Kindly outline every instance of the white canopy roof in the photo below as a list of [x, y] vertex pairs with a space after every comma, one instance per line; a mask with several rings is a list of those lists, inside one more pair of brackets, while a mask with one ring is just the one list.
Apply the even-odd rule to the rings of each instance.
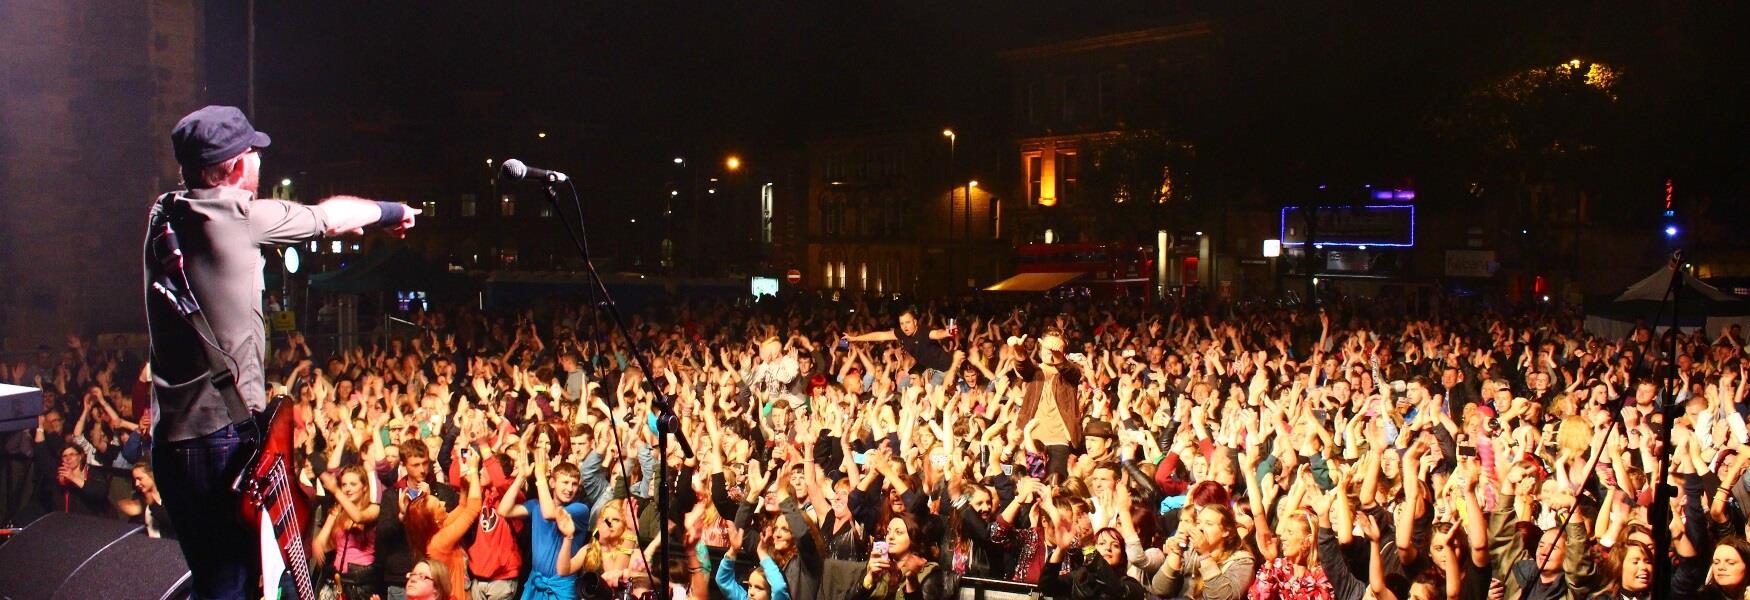
[[[1616, 298], [1617, 302], [1640, 300], [1660, 301], [1664, 299], [1674, 273], [1673, 269], [1663, 266], [1647, 277], [1631, 286], [1622, 294]], [[1716, 301], [1735, 301], [1739, 299], [1728, 293], [1719, 290], [1685, 273], [1683, 281], [1684, 287], [1683, 294], [1697, 294], [1706, 299]]]

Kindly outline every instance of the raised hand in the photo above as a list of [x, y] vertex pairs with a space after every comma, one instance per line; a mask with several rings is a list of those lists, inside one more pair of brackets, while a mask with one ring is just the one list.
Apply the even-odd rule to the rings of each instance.
[[550, 517], [555, 523], [556, 527], [564, 538], [571, 538], [575, 536], [576, 526], [573, 518], [568, 510], [558, 510]]
[[756, 555], [762, 562], [771, 557], [772, 553], [773, 535], [769, 529], [762, 532], [759, 542], [756, 546]]
[[1362, 513], [1357, 518], [1364, 537], [1371, 542], [1378, 542], [1381, 537], [1381, 532], [1376, 520], [1371, 514]]
[[749, 467], [747, 474], [747, 480], [746, 497], [752, 499], [764, 493], [771, 480], [760, 461], [755, 460]]
[[745, 537], [743, 528], [731, 526], [728, 533], [729, 544], [728, 548], [730, 553], [738, 552], [743, 546], [744, 537]]

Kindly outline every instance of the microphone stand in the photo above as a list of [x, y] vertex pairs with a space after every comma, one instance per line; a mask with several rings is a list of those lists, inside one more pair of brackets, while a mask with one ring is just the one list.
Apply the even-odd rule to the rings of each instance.
[[[658, 600], [668, 600], [671, 594], [670, 577], [667, 561], [669, 530], [670, 493], [668, 488], [667, 443], [670, 433], [675, 437], [685, 457], [692, 458], [695, 454], [679, 425], [679, 420], [673, 409], [672, 401], [655, 379], [647, 357], [638, 349], [614, 300], [595, 268], [588, 249], [586, 227], [579, 202], [579, 228], [575, 232], [559, 208], [557, 181], [550, 176], [544, 186], [546, 195], [566, 233], [579, 251], [593, 290], [599, 294], [617, 330], [627, 341], [631, 354], [640, 367], [645, 382], [651, 387], [655, 397], [652, 407], [657, 414], [657, 446], [656, 509], [659, 517], [658, 554], [664, 564], [651, 568], [657, 581], [654, 592]], [[627, 458], [622, 446], [620, 461], [622, 472]], [[640, 537], [638, 552], [644, 553], [644, 542]], [[618, 427], [610, 423], [617, 443]], [[574, 184], [570, 186], [575, 199], [576, 192]], [[637, 536], [637, 528], [634, 522], [633, 531]]]
[[[1675, 489], [1665, 483], [1670, 456], [1670, 426], [1675, 417], [1682, 414], [1682, 407], [1668, 406], [1673, 395], [1661, 400], [1659, 410], [1665, 426], [1656, 428], [1660, 445], [1658, 466], [1655, 480], [1655, 496], [1649, 517], [1654, 545], [1653, 557], [1665, 557], [1670, 541], [1669, 523], [1670, 519], [1669, 501], [1674, 495]], [[1680, 270], [1682, 251], [1678, 250], [1672, 253], [1670, 265], [1673, 276], [1654, 316], [1652, 326], [1656, 327], [1663, 316], [1667, 305], [1671, 306], [1673, 331], [1677, 328], [1679, 311], [1677, 302], [1683, 279]], [[1669, 597], [1670, 591], [1670, 562], [1662, 559], [1653, 561], [1653, 589], [1655, 598]], [[1608, 422], [1604, 446], [1608, 447], [1610, 438], [1618, 427], [1621, 412], [1628, 407], [1633, 393], [1633, 381], [1628, 381], [1629, 388], [1620, 396]], [[1519, 590], [1518, 600], [1528, 600], [1536, 584], [1536, 579], [1548, 566], [1552, 553], [1536, 563], [1533, 579], [1526, 582]], [[1675, 353], [1676, 336], [1672, 336], [1667, 352], [1670, 380], [1677, 380]], [[1576, 493], [1576, 506], [1570, 509], [1555, 531], [1564, 538], [1556, 543], [1565, 543], [1565, 532], [1573, 516], [1579, 512]], [[1582, 486], [1594, 476], [1591, 470], [1575, 486]], [[1661, 395], [1666, 393], [1666, 387], [1660, 386]]]
[[[1665, 385], [1659, 386], [1661, 397], [1659, 411], [1664, 420], [1656, 430], [1659, 442], [1659, 460], [1654, 481], [1654, 497], [1649, 516], [1653, 541], [1653, 588], [1656, 597], [1672, 593], [1671, 586], [1672, 564], [1666, 559], [1671, 541], [1669, 526], [1671, 515], [1670, 500], [1675, 497], [1675, 487], [1668, 484], [1667, 480], [1672, 451], [1671, 434], [1676, 416], [1683, 414], [1683, 407], [1674, 405], [1677, 395], [1674, 386], [1680, 382], [1676, 357], [1676, 345], [1679, 332], [1679, 298], [1685, 275], [1682, 270], [1682, 249], [1672, 252], [1670, 266], [1672, 276], [1663, 302], [1669, 302], [1671, 309], [1671, 330], [1667, 331], [1669, 338], [1664, 358], [1668, 361]], [[1665, 312], [1662, 304], [1651, 325], [1655, 328]]]

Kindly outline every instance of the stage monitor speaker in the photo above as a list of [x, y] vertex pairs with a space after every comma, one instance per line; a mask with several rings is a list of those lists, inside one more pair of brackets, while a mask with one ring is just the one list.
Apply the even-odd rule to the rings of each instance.
[[1000, 580], [971, 577], [961, 577], [957, 600], [1030, 600], [1038, 589], [1034, 585], [1004, 580]]
[[42, 412], [42, 393], [41, 389], [4, 384], [0, 384], [0, 432], [18, 431], [37, 427], [37, 418]]
[[141, 526], [106, 518], [51, 513], [25, 527], [0, 546], [0, 598], [27, 600], [106, 598], [162, 599], [184, 597], [189, 589], [191, 576], [175, 541], [149, 538], [143, 534]]

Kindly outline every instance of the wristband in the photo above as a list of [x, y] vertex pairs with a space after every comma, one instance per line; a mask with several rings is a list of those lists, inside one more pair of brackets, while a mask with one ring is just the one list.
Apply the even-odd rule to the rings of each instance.
[[399, 203], [376, 201], [375, 203], [380, 210], [380, 216], [375, 225], [381, 227], [392, 227], [398, 225], [402, 220], [405, 214], [405, 206]]

